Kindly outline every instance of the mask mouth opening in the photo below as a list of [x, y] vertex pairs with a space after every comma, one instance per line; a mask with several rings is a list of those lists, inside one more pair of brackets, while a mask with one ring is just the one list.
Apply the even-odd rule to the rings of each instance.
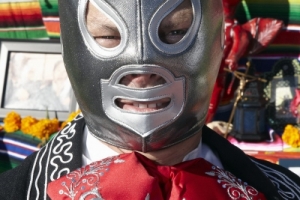
[[149, 113], [159, 111], [164, 109], [168, 107], [171, 101], [171, 98], [167, 97], [165, 98], [164, 98], [152, 101], [138, 101], [122, 98], [117, 98], [115, 101], [115, 105], [121, 109], [129, 112], [136, 113]]
[[[137, 113], [146, 113], [159, 111], [168, 107], [171, 101], [171, 97], [162, 97], [158, 99], [145, 100], [145, 99], [133, 99], [122, 97], [115, 99], [115, 105], [119, 108], [128, 112]], [[168, 82], [160, 75], [155, 73], [150, 73], [145, 71], [138, 73], [132, 73], [122, 76], [118, 83], [118, 84], [128, 88], [140, 90], [148, 89], [152, 88], [156, 88], [163, 85]]]

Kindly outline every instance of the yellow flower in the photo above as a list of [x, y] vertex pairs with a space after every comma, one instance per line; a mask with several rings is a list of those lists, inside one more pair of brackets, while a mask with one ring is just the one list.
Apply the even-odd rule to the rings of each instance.
[[70, 113], [70, 114], [67, 120], [62, 123], [61, 126], [61, 130], [64, 126], [65, 128], [65, 125], [74, 119], [81, 111], [82, 110], [78, 110], [75, 112]]
[[6, 117], [4, 119], [4, 128], [6, 132], [14, 132], [20, 129], [21, 125], [21, 118], [19, 114], [13, 111], [9, 113], [8, 113]]
[[[14, 112], [10, 112], [6, 117], [4, 120], [4, 130], [7, 132], [14, 132], [20, 129], [23, 133], [31, 135], [40, 139], [43, 141], [47, 141], [51, 135], [59, 131], [59, 128], [60, 122], [55, 118], [51, 120], [49, 119], [43, 119], [39, 120], [30, 116], [28, 116], [22, 119], [21, 118], [19, 114]], [[62, 124], [65, 124], [72, 120], [76, 115], [80, 113], [80, 110], [77, 111], [70, 114], [68, 120]], [[1, 130], [1, 125], [0, 127], [0, 132]]]
[[59, 121], [56, 119], [48, 120], [50, 119], [42, 119], [38, 121], [38, 122], [31, 126], [29, 131], [31, 135], [32, 135], [41, 139], [46, 139], [47, 141], [52, 134], [57, 132], [58, 130], [59, 125]]
[[295, 148], [300, 147], [300, 135], [299, 130], [298, 128], [294, 126], [289, 124], [289, 125], [286, 126], [283, 133], [282, 138], [285, 143]]
[[23, 133], [30, 134], [30, 133], [32, 126], [38, 122], [38, 120], [30, 116], [28, 116], [24, 118], [21, 121], [21, 130]]

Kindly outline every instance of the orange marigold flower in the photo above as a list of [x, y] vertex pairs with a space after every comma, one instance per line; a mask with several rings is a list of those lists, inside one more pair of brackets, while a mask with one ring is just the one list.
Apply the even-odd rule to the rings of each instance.
[[[52, 134], [58, 132], [59, 128], [59, 123], [58, 119], [55, 118], [51, 120], [49, 119], [43, 119], [39, 120], [34, 118], [30, 116], [24, 117], [26, 118], [21, 119], [20, 115], [14, 112], [13, 112], [8, 113], [8, 114], [4, 120], [4, 130], [7, 132], [14, 132], [20, 129], [23, 133], [31, 135], [40, 139], [44, 141], [47, 141]], [[1, 130], [1, 125], [0, 127], [0, 132]]]
[[56, 119], [48, 120], [50, 119], [41, 119], [41, 120], [37, 122], [37, 123], [32, 126], [31, 125], [30, 134], [41, 139], [46, 139], [47, 141], [52, 134], [57, 132], [58, 130], [59, 125], [59, 121]]
[[7, 132], [14, 132], [18, 130], [20, 130], [21, 124], [21, 116], [17, 113], [13, 111], [11, 113], [10, 111], [4, 119], [4, 130]]
[[300, 135], [299, 130], [298, 128], [290, 124], [285, 127], [282, 137], [282, 140], [287, 144], [295, 148], [299, 147], [300, 145]]
[[82, 110], [77, 110], [77, 111], [70, 113], [70, 114], [67, 120], [65, 121], [61, 124], [61, 128], [65, 127], [65, 125], [74, 119], [81, 111]]
[[24, 118], [21, 121], [21, 130], [23, 133], [30, 134], [32, 126], [38, 122], [38, 120], [37, 119], [30, 116], [28, 116]]
[[4, 130], [4, 127], [0, 125], [0, 132]]

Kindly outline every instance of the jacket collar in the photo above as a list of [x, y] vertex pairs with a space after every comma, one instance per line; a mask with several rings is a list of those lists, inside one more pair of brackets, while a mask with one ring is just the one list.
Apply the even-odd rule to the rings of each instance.
[[[230, 172], [242, 180], [255, 188], [261, 192], [265, 195], [267, 199], [275, 199], [279, 200], [282, 199], [278, 193], [277, 189], [261, 170], [254, 164], [251, 159], [256, 159], [251, 157], [247, 155], [241, 150], [222, 137], [206, 126], [204, 126], [202, 130], [202, 139], [203, 143], [207, 144], [219, 157], [225, 170]], [[82, 138], [82, 135], [85, 124], [84, 117], [79, 122], [75, 132], [82, 133], [77, 135], [74, 139], [79, 141], [75, 144], [79, 144], [76, 149], [77, 151], [82, 149], [82, 142], [79, 142]], [[75, 162], [72, 168], [76, 169], [76, 168], [80, 166], [81, 160], [76, 159], [72, 162], [76, 161]], [[82, 155], [77, 152], [76, 155]]]
[[206, 126], [204, 126], [202, 130], [202, 138], [203, 142], [207, 144], [219, 157], [222, 163], [225, 170], [229, 171], [237, 177], [241, 179], [261, 192], [264, 193], [267, 199], [282, 199], [278, 193], [277, 189], [275, 187], [272, 183], [266, 176], [250, 159], [256, 159], [247, 155], [241, 150], [237, 147], [233, 145], [224, 138], [213, 131]]

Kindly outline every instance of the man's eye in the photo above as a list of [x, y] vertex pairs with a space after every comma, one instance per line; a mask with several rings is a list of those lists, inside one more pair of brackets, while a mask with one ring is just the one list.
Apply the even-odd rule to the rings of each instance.
[[101, 36], [97, 37], [94, 37], [95, 41], [101, 46], [107, 48], [112, 48], [118, 46], [120, 43], [121, 37], [119, 36]]
[[[111, 39], [120, 40], [120, 36], [101, 36], [102, 37], [98, 37], [99, 38], [106, 39]], [[98, 38], [96, 37], [94, 37], [96, 38]]]
[[175, 30], [171, 31], [168, 35], [173, 35], [171, 36], [176, 35], [183, 35], [184, 36], [187, 32], [187, 30]]
[[90, 34], [99, 45], [106, 48], [112, 48], [116, 47], [120, 44], [121, 40], [121, 36], [119, 31], [116, 25], [116, 23], [109, 18], [96, 6], [93, 3], [89, 2], [86, 12], [87, 12], [86, 19], [86, 23], [88, 31]]
[[160, 35], [160, 39], [165, 43], [170, 44], [174, 44], [180, 41], [184, 36], [187, 32], [188, 29], [182, 29], [178, 30], [173, 30], [169, 32], [165, 33], [161, 33]]

